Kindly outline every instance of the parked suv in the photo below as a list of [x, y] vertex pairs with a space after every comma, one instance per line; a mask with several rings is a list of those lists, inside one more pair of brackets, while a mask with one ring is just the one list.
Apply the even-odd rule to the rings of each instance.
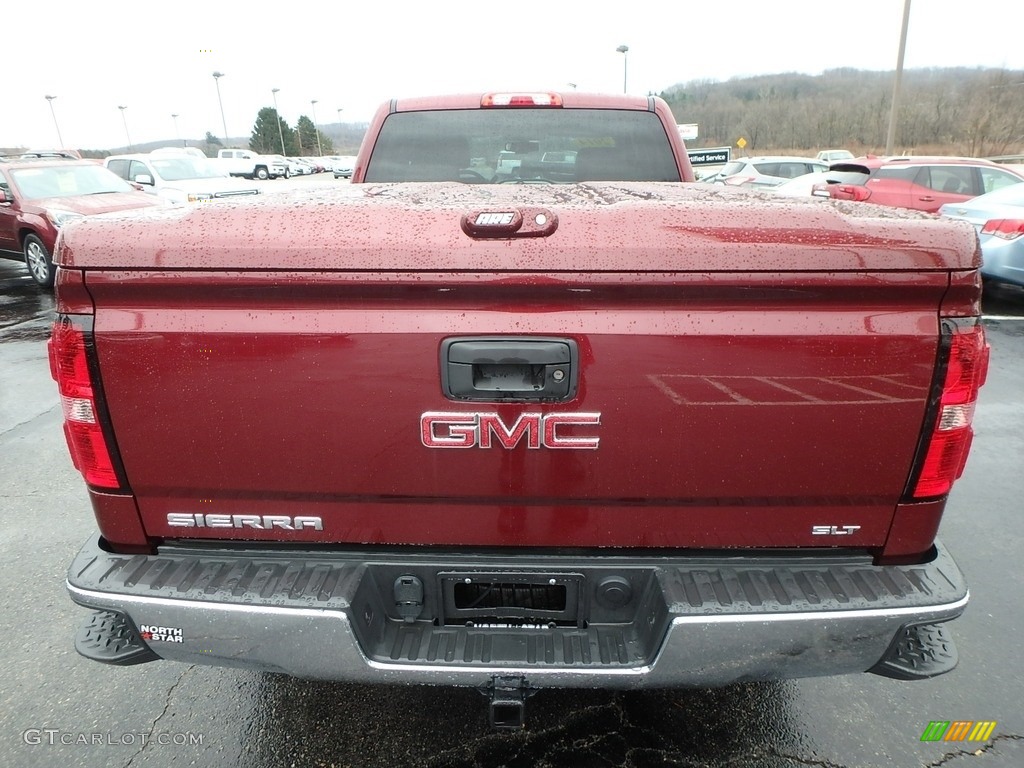
[[88, 215], [152, 206], [162, 204], [94, 162], [60, 157], [56, 158], [8, 159], [0, 158], [0, 255], [25, 261], [32, 279], [42, 287], [52, 287], [55, 273], [52, 258], [59, 228], [70, 219]]
[[714, 179], [715, 183], [760, 189], [771, 188], [791, 179], [810, 173], [825, 171], [829, 168], [827, 163], [810, 158], [787, 156], [760, 156], [737, 159], [727, 163]]
[[845, 183], [815, 186], [813, 195], [843, 200], [868, 201], [876, 204], [906, 208], [935, 213], [943, 204], [960, 202], [1023, 181], [1024, 175], [1016, 171], [983, 159], [938, 156], [928, 157], [897, 157], [889, 158], [866, 156], [847, 162], [833, 163], [830, 170], [844, 173]]

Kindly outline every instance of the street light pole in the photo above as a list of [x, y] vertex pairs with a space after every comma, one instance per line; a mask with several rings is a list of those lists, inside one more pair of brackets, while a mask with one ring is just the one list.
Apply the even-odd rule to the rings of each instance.
[[276, 94], [281, 89], [273, 88], [272, 92], [274, 103], [274, 109], [279, 131], [279, 136], [281, 144], [281, 150], [282, 156], [286, 156], [281, 119], [278, 109], [276, 98]]
[[895, 137], [899, 97], [909, 20], [911, 0], [905, 0], [897, 62], [894, 85], [886, 144], [885, 154], [891, 156]]
[[124, 105], [117, 106], [121, 113], [127, 140], [128, 144], [128, 149], [130, 153], [133, 149], [133, 148], [129, 133], [125, 115], [125, 111], [128, 107]]
[[53, 104], [53, 100], [57, 97], [52, 95], [46, 95], [45, 97], [49, 104], [59, 142], [59, 148], [63, 149], [64, 145], [55, 114]]
[[623, 54], [623, 64], [624, 68], [623, 73], [623, 94], [627, 93], [627, 62], [628, 46], [623, 44], [617, 47], [616, 51]]
[[176, 141], [181, 141], [180, 136], [180, 132], [179, 132], [177, 119], [179, 115], [175, 113], [170, 115], [174, 122], [176, 138]]
[[220, 110], [222, 118], [222, 125], [224, 133], [225, 147], [228, 142], [228, 132], [226, 126], [226, 119], [225, 119], [221, 95], [219, 88], [219, 78], [225, 75], [224, 73], [217, 71], [211, 73], [215, 79]]
[[316, 115], [315, 108], [315, 104], [318, 103], [318, 100], [315, 99], [311, 100], [314, 121], [314, 125], [316, 134], [319, 157], [323, 157], [322, 150]]

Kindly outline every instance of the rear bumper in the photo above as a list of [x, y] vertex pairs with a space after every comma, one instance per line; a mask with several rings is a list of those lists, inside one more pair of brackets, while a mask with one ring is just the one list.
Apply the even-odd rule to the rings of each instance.
[[[956, 661], [905, 674], [885, 670], [913, 626], [939, 624], [960, 616], [969, 598], [965, 583], [953, 560], [940, 545], [931, 563], [909, 566], [873, 566], [868, 558], [836, 555], [786, 556], [490, 556], [459, 553], [336, 553], [283, 551], [240, 554], [237, 550], [166, 549], [151, 557], [109, 554], [96, 538], [87, 543], [70, 567], [68, 589], [76, 604], [124, 616], [145, 661], [156, 657], [184, 662], [276, 671], [313, 679], [484, 687], [497, 675], [522, 675], [532, 687], [639, 688], [724, 685], [740, 681], [825, 676], [874, 670], [894, 677], [924, 677], [948, 671]], [[572, 621], [549, 623], [445, 618], [444, 584], [481, 576], [571, 584]], [[413, 575], [426, 587], [419, 617], [403, 622], [393, 599], [396, 576]], [[89, 658], [111, 661], [81, 648]]]

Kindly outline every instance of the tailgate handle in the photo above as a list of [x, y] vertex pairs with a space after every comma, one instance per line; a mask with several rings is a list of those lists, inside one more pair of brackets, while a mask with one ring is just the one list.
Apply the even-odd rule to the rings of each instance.
[[441, 371], [444, 394], [451, 399], [475, 401], [565, 401], [575, 396], [578, 379], [578, 349], [575, 340], [562, 338], [461, 337], [444, 340], [441, 350]]

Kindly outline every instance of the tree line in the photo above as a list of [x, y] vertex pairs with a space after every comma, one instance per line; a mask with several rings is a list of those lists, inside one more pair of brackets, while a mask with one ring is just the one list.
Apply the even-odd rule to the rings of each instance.
[[[740, 137], [746, 141], [745, 154], [777, 152], [808, 154], [824, 148], [848, 148], [856, 154], [881, 153], [885, 150], [895, 73], [840, 68], [813, 75], [785, 73], [720, 81], [695, 80], [673, 86], [659, 94], [668, 102], [678, 123], [698, 123], [699, 139], [686, 142], [692, 148], [736, 145]], [[948, 154], [978, 157], [1024, 154], [1024, 70], [969, 68], [908, 69], [903, 74], [894, 151], [909, 154]], [[318, 155], [317, 136], [324, 154], [355, 154], [367, 126], [359, 124], [343, 125], [330, 137], [318, 130], [308, 116], [302, 115], [293, 129], [271, 106], [259, 110], [249, 141], [249, 148], [260, 153], [280, 154], [282, 134], [287, 157]], [[204, 150], [214, 157], [222, 141], [207, 131]], [[105, 157], [109, 150], [83, 150], [85, 156]]]
[[[335, 154], [332, 140], [316, 128], [312, 120], [306, 115], [300, 116], [294, 129], [273, 107], [263, 107], [258, 114], [249, 141], [249, 149], [260, 154], [283, 154], [288, 157], [315, 156]], [[282, 137], [285, 151], [282, 153]], [[276, 122], [280, 120], [280, 130]]]
[[[806, 152], [823, 148], [848, 148], [857, 153], [883, 153], [886, 143], [895, 73], [844, 68], [829, 70], [815, 76], [790, 73], [718, 81], [696, 80], [674, 86], [660, 94], [670, 105], [678, 123], [698, 123], [700, 136], [688, 146], [734, 146], [741, 137], [746, 141], [745, 151], [751, 154], [769, 151]], [[1024, 71], [1003, 69], [933, 68], [903, 71], [894, 148], [897, 153], [962, 155], [977, 157], [1024, 153]]]

